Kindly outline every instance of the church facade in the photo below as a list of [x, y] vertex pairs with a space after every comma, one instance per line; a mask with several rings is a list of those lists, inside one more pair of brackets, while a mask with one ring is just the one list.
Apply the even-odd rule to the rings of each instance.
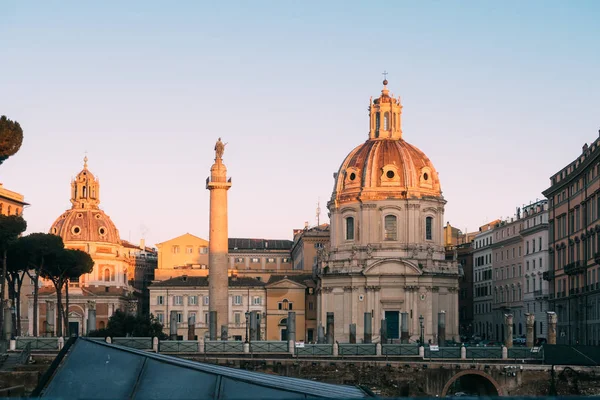
[[[66, 248], [82, 250], [90, 254], [94, 262], [93, 272], [81, 276], [78, 282], [69, 282], [69, 303], [68, 320], [71, 333], [85, 334], [87, 330], [88, 313], [90, 309], [96, 309], [96, 325], [89, 330], [104, 328], [115, 311], [119, 309], [126, 312], [136, 312], [137, 302], [133, 287], [129, 283], [135, 280], [136, 256], [123, 244], [118, 230], [108, 215], [100, 207], [100, 182], [87, 168], [87, 156], [84, 160], [84, 167], [71, 182], [71, 207], [55, 220], [50, 229], [50, 233], [59, 236], [63, 239]], [[39, 335], [55, 336], [57, 312], [55, 288], [50, 281], [45, 281], [43, 286], [39, 291], [38, 314], [39, 322]], [[33, 310], [29, 309], [29, 315], [33, 315]], [[34, 320], [30, 320], [30, 331]], [[29, 307], [33, 308], [33, 303], [29, 302]]]
[[445, 318], [445, 340], [458, 339], [458, 268], [456, 260], [445, 261], [443, 229], [445, 201], [436, 169], [426, 155], [416, 147], [403, 140], [401, 125], [402, 106], [399, 99], [390, 97], [386, 79], [381, 96], [370, 102], [369, 138], [350, 152], [334, 175], [335, 185], [328, 207], [331, 221], [331, 243], [319, 270], [320, 282], [318, 290], [318, 323], [327, 330], [327, 315], [333, 312], [335, 341], [349, 342], [351, 330], [355, 330], [358, 343], [363, 337], [366, 323], [371, 325], [373, 343], [382, 340], [381, 334], [388, 340], [400, 338], [401, 331], [408, 335], [407, 341], [413, 342], [419, 339], [422, 331], [424, 340], [437, 343], [438, 317]]

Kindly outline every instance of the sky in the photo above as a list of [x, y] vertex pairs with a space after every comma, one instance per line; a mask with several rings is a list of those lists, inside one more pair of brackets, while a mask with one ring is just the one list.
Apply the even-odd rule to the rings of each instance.
[[101, 207], [118, 227], [122, 239], [158, 243], [188, 232], [208, 239], [209, 194], [204, 185], [214, 158], [214, 144], [219, 136], [228, 143], [223, 157], [233, 184], [229, 192], [229, 237], [291, 239], [293, 229], [316, 224], [316, 203], [321, 204], [321, 222], [328, 222], [326, 205], [334, 186], [333, 176], [348, 153], [368, 138], [368, 98], [380, 95], [383, 70], [388, 72], [389, 90], [403, 99], [403, 138], [426, 153], [439, 173], [446, 204], [445, 221], [472, 232], [489, 220], [513, 216], [517, 207], [542, 198], [550, 177], [579, 155], [583, 144], [596, 140], [600, 126], [600, 1], [576, 1], [334, 1], [104, 1], [100, 2], [0, 0], [0, 114], [20, 122], [25, 134], [21, 151], [0, 166], [0, 181], [8, 189], [22, 193], [31, 206], [24, 210], [29, 232], [47, 232], [55, 219], [69, 207], [70, 181], [82, 168], [86, 150], [90, 169], [101, 181]]

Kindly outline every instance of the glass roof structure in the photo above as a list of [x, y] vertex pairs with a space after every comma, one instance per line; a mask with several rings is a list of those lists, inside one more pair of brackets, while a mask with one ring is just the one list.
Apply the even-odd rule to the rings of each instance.
[[47, 382], [42, 381], [34, 393], [46, 398], [95, 399], [228, 399], [234, 400], [249, 399], [293, 399], [342, 398], [346, 399], [372, 397], [374, 396], [360, 387], [328, 384], [301, 379], [277, 376], [191, 361], [171, 356], [162, 355], [84, 338], [77, 338], [67, 351], [62, 354], [64, 357], [58, 366], [54, 363], [48, 374], [52, 374]]

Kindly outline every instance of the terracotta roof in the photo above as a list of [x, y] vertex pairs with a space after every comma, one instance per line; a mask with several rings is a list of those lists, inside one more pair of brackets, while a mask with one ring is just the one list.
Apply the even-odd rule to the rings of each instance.
[[[81, 290], [83, 296], [125, 296], [130, 293], [127, 289], [123, 288], [119, 288], [111, 286], [104, 286], [100, 287], [82, 287]], [[54, 287], [50, 286], [45, 286], [39, 289], [39, 295], [54, 295], [56, 291]], [[69, 289], [69, 297], [74, 297], [80, 295], [75, 291], [78, 289]], [[105, 289], [108, 288], [108, 291]]]
[[276, 250], [291, 250], [294, 241], [289, 240], [273, 239], [239, 238], [230, 238], [228, 243], [230, 251], [238, 251], [259, 250], [263, 251]]
[[[166, 280], [152, 283], [151, 287], [177, 287], [188, 286], [192, 287], [197, 286], [208, 286], [208, 277], [184, 276], [173, 278]], [[265, 286], [265, 283], [256, 279], [248, 277], [241, 277], [233, 278], [229, 277], [229, 287], [261, 287]]]

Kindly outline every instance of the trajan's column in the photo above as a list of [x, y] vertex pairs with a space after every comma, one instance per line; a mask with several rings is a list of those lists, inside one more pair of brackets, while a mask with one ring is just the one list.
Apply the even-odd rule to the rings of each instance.
[[209, 244], [209, 313], [210, 340], [216, 340], [218, 335], [227, 337], [228, 315], [228, 262], [227, 258], [228, 250], [228, 223], [227, 192], [231, 185], [231, 178], [227, 179], [227, 170], [222, 161], [225, 145], [219, 137], [214, 149], [216, 154], [215, 161], [211, 168], [211, 174], [206, 183], [206, 187], [210, 192], [210, 221]]

